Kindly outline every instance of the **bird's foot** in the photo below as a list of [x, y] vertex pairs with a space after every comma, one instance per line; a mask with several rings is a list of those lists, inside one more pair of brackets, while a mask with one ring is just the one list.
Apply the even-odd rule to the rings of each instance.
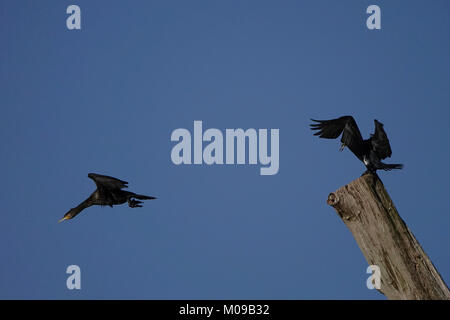
[[376, 181], [376, 179], [380, 180], [380, 179], [377, 173], [375, 172], [377, 171], [367, 170], [360, 176], [362, 177], [366, 175], [372, 175], [375, 179]]
[[361, 177], [368, 174], [371, 174], [372, 172], [368, 170], [366, 170], [361, 176]]
[[377, 176], [376, 169], [375, 171], [371, 170], [367, 169], [369, 170], [367, 170], [360, 176], [363, 176], [369, 174], [376, 176]]
[[143, 206], [139, 204], [143, 203], [142, 201], [138, 201], [133, 199], [129, 199], [128, 201], [129, 207], [134, 208], [138, 207], [142, 207]]

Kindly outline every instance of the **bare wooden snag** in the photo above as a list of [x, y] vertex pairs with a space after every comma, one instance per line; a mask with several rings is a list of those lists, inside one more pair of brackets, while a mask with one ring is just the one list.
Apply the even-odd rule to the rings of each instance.
[[450, 300], [450, 293], [447, 286], [425, 252], [398, 213], [382, 182], [376, 175], [366, 174], [334, 192], [329, 195], [327, 203], [333, 207], [351, 232], [369, 264], [379, 266], [381, 273], [381, 287], [379, 291], [389, 299], [425, 299]]

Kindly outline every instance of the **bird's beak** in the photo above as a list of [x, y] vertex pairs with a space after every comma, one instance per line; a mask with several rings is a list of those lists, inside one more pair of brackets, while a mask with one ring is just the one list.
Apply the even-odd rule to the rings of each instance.
[[58, 223], [62, 222], [62, 221], [70, 219], [66, 216], [63, 217], [63, 218], [58, 221]]
[[345, 147], [345, 145], [343, 142], [340, 147], [339, 151], [343, 151]]

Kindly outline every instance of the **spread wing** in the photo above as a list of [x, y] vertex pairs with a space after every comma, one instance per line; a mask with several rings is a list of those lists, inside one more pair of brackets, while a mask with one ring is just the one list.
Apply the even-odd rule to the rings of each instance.
[[319, 138], [333, 139], [337, 138], [342, 132], [341, 142], [356, 154], [360, 146], [363, 141], [361, 134], [356, 122], [352, 116], [344, 116], [339, 118], [330, 120], [318, 120], [310, 119], [318, 123], [311, 124], [311, 130], [316, 130], [315, 135], [321, 137]]
[[375, 126], [375, 130], [373, 135], [371, 135], [371, 141], [372, 147], [375, 152], [380, 159], [384, 159], [387, 157], [391, 157], [392, 151], [390, 145], [389, 140], [385, 131], [384, 132], [383, 124], [376, 120], [374, 120]]
[[89, 173], [88, 176], [90, 178], [94, 181], [99, 189], [104, 189], [104, 188], [112, 190], [117, 189], [127, 188], [128, 186], [127, 187], [128, 182], [108, 176], [93, 173]]

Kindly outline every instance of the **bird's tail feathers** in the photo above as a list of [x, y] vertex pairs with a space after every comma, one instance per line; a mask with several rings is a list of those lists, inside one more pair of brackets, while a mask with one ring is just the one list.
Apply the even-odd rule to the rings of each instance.
[[132, 196], [135, 198], [141, 200], [149, 200], [156, 199], [156, 197], [143, 195], [136, 194]]
[[381, 163], [379, 169], [383, 170], [388, 171], [395, 169], [401, 169], [403, 168], [403, 164], [389, 164]]

